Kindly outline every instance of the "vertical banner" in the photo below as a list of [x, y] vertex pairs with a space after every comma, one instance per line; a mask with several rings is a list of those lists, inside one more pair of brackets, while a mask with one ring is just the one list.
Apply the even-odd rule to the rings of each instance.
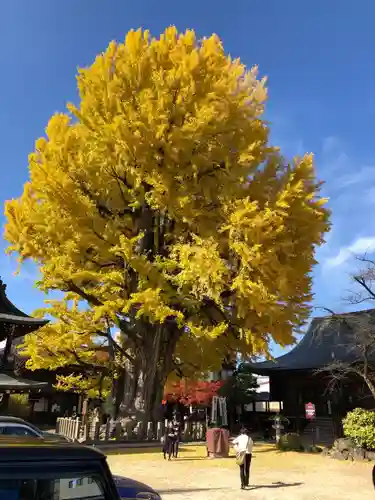
[[220, 418], [220, 424], [223, 425], [223, 399], [224, 398], [220, 397], [218, 399], [219, 412]]
[[227, 401], [225, 397], [221, 397], [223, 398], [219, 398], [222, 400], [222, 404], [221, 406], [222, 410], [221, 412], [222, 420], [222, 424], [223, 426], [227, 426], [228, 424], [227, 405]]
[[212, 399], [211, 419], [212, 422], [217, 422], [218, 412], [218, 397], [216, 396], [215, 395]]

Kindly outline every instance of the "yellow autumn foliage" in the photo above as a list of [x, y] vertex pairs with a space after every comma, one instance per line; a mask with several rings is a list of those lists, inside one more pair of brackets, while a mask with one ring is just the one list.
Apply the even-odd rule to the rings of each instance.
[[111, 392], [111, 388], [109, 384], [110, 380], [109, 378], [101, 379], [100, 376], [93, 376], [89, 377], [77, 374], [64, 375], [66, 376], [58, 375], [55, 386], [56, 389], [63, 392], [68, 392], [73, 391], [84, 395], [90, 399], [102, 398], [103, 399], [107, 398]]
[[[138, 353], [155, 333], [154, 325], [174, 324], [178, 336], [172, 351], [176, 363], [211, 369], [218, 367], [229, 352], [241, 352], [244, 356], [267, 351], [270, 340], [283, 345], [293, 342], [293, 329], [306, 319], [309, 309], [314, 252], [329, 228], [329, 215], [319, 191], [311, 153], [288, 163], [269, 141], [268, 124], [262, 119], [267, 93], [264, 79], [258, 79], [256, 66], [249, 70], [238, 60], [227, 55], [217, 35], [198, 41], [193, 30], [180, 33], [172, 26], [158, 38], [152, 38], [147, 30], [129, 31], [124, 43], [112, 42], [90, 67], [78, 70], [79, 103], [68, 105], [68, 112], [55, 114], [48, 123], [45, 136], [37, 140], [29, 159], [30, 179], [19, 199], [7, 201], [5, 236], [22, 260], [31, 258], [41, 266], [40, 289], [65, 291], [67, 300], [50, 304], [50, 312], [57, 320], [44, 327], [37, 339], [30, 336], [26, 343], [30, 367], [44, 367], [52, 361], [46, 354], [47, 347], [59, 353], [54, 365], [71, 363], [80, 346], [91, 346], [96, 334], [106, 324], [125, 330], [130, 317], [145, 327], [129, 337], [129, 352]], [[84, 309], [70, 305], [73, 298], [85, 304]], [[89, 359], [94, 350], [85, 347]]]

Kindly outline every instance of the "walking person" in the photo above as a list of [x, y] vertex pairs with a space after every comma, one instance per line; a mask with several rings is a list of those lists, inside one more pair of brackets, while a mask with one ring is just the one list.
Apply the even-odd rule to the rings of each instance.
[[243, 427], [240, 432], [239, 436], [233, 440], [233, 444], [236, 454], [236, 462], [240, 469], [241, 490], [249, 486], [250, 472], [250, 468], [252, 457], [253, 442], [252, 438], [248, 434], [247, 429]]
[[181, 434], [181, 426], [176, 416], [175, 416], [172, 422], [173, 428], [173, 429], [175, 436], [173, 450], [173, 456], [174, 458], [178, 458], [179, 445]]
[[164, 459], [166, 459], [166, 455], [168, 454], [168, 460], [171, 460], [171, 458], [174, 453], [176, 436], [174, 428], [173, 423], [171, 420], [167, 425], [165, 434], [165, 438], [163, 447], [163, 451]]

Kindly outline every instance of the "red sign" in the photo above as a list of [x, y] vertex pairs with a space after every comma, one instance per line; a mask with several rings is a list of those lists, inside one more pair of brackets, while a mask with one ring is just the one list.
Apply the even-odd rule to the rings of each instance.
[[310, 402], [310, 403], [305, 404], [305, 411], [306, 419], [314, 419], [316, 415], [316, 409], [314, 404]]

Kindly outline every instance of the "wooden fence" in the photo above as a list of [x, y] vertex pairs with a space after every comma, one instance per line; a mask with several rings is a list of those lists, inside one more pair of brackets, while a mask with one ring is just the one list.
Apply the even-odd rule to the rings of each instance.
[[75, 442], [79, 440], [82, 423], [80, 418], [73, 418], [68, 417], [64, 418], [58, 418], [56, 425], [56, 433], [60, 434], [64, 436], [70, 440]]
[[[119, 422], [113, 422], [109, 421], [103, 425], [94, 420], [90, 422], [77, 417], [63, 417], [57, 419], [56, 426], [56, 433], [61, 434], [71, 441], [75, 442], [120, 441], [151, 441], [160, 442], [165, 433], [166, 422], [148, 423], [144, 433], [141, 422], [128, 421], [126, 424]], [[202, 422], [185, 422], [181, 435], [181, 440], [186, 442], [203, 441], [206, 439], [206, 425]]]

